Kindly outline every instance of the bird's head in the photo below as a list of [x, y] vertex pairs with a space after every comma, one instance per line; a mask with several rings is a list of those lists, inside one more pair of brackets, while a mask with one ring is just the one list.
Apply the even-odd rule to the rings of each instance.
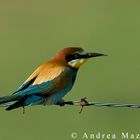
[[56, 59], [60, 61], [73, 68], [76, 68], [77, 69], [89, 59], [95, 57], [104, 56], [108, 56], [106, 55], [101, 53], [97, 53], [93, 52], [94, 53], [89, 53], [85, 52], [82, 48], [78, 47], [68, 47], [70, 48], [65, 48], [57, 54], [54, 58], [56, 61]]

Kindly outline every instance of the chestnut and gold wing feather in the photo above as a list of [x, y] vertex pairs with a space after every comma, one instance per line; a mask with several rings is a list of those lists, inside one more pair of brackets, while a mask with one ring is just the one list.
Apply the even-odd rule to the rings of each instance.
[[19, 100], [27, 96], [35, 95], [40, 96], [44, 95], [44, 93], [47, 94], [51, 94], [51, 92], [46, 93], [48, 92], [45, 91], [50, 91], [54, 89], [55, 87], [55, 83], [54, 85], [53, 79], [54, 79], [60, 75], [62, 72], [63, 74], [64, 67], [58, 65], [57, 67], [55, 64], [48, 65], [50, 64], [46, 64], [37, 69], [25, 82], [13, 95], [7, 96], [2, 99], [0, 103], [6, 103], [6, 102]]
[[45, 67], [45, 64], [44, 64], [40, 66], [29, 76], [29, 78], [17, 89], [14, 93], [14, 94], [18, 92], [26, 89], [33, 84], [33, 83], [37, 77]]
[[[49, 63], [47, 64], [42, 65], [33, 72], [33, 75], [32, 73], [30, 77], [29, 75], [29, 77], [19, 88], [16, 92], [17, 93], [21, 91], [30, 91], [33, 87], [33, 90], [36, 86], [38, 89], [42, 89], [42, 91], [45, 87], [47, 91], [49, 87], [47, 87], [48, 84], [49, 86], [52, 81], [54, 79], [60, 75], [64, 70], [64, 67], [56, 64], [54, 63]], [[51, 84], [52, 85], [54, 83]]]

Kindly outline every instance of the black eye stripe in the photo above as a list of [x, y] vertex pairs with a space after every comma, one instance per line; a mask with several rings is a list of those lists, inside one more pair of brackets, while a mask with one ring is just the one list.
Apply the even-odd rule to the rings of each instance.
[[81, 58], [81, 55], [77, 53], [71, 55], [67, 55], [66, 57], [67, 61], [70, 61]]
[[67, 61], [71, 61], [73, 59], [72, 55], [67, 55], [66, 58]]
[[80, 54], [76, 53], [74, 55], [75, 59], [78, 58], [76, 59], [80, 58]]

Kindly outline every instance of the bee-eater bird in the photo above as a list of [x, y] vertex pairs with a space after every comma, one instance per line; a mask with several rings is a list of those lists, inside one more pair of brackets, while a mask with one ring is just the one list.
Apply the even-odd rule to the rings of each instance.
[[30, 105], [41, 105], [39, 104], [46, 105], [50, 105], [60, 103], [60, 104], [64, 102], [63, 98], [72, 88], [75, 81], [76, 77], [79, 67], [83, 64], [90, 58], [101, 56], [105, 56], [105, 54], [97, 53], [86, 53], [82, 48], [74, 47], [68, 47], [70, 48], [65, 48], [57, 54], [55, 55], [53, 59], [42, 65], [38, 67], [20, 87], [11, 95], [3, 97], [0, 98], [0, 106], [7, 106], [6, 110], [11, 110], [19, 107], [23, 107]]

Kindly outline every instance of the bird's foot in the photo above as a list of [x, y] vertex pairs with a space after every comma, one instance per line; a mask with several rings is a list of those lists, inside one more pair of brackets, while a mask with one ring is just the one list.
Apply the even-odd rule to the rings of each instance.
[[81, 114], [85, 105], [86, 107], [88, 104], [88, 100], [87, 102], [86, 98], [87, 97], [83, 98], [80, 100], [80, 104], [81, 108], [79, 112], [79, 114]]
[[60, 106], [64, 106], [65, 105], [65, 101], [63, 99], [59, 101], [56, 103], [56, 104]]
[[42, 104], [45, 106], [47, 105], [47, 98], [44, 98], [44, 100]]
[[22, 113], [25, 114], [25, 107], [23, 105], [22, 109]]

